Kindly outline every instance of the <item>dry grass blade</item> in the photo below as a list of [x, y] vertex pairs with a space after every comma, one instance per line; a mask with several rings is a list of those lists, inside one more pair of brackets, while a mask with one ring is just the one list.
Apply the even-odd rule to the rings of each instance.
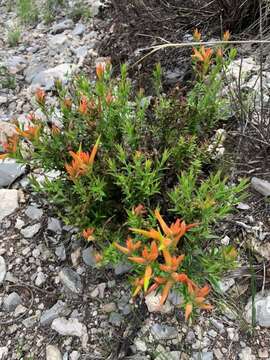
[[170, 48], [188, 48], [196, 46], [217, 46], [227, 44], [227, 45], [232, 44], [230, 45], [252, 44], [270, 44], [270, 40], [259, 40], [256, 39], [252, 40], [241, 40], [221, 41], [217, 41], [195, 42], [189, 42], [173, 43], [166, 41], [166, 43], [164, 44], [156, 45], [143, 49], [140, 50], [143, 51], [149, 51], [147, 54], [142, 57], [134, 64], [132, 65], [134, 66], [141, 62], [145, 59], [158, 51], [164, 50]]
[[[250, 270], [250, 266], [243, 266], [231, 271], [230, 271], [226, 274], [226, 278], [230, 279], [231, 278], [241, 278], [245, 277], [249, 278], [252, 276]], [[265, 266], [269, 266], [269, 264], [261, 264], [257, 265], [253, 265], [253, 269], [256, 276], [256, 277], [261, 279], [263, 278], [262, 271], [263, 271]]]

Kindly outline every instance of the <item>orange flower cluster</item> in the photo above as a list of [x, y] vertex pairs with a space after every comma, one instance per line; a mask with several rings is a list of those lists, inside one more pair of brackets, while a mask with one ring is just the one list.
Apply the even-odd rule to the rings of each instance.
[[89, 99], [85, 96], [82, 96], [80, 100], [80, 105], [79, 103], [78, 111], [82, 114], [88, 114], [89, 111], [94, 110], [96, 109], [96, 105], [93, 99], [91, 100], [87, 100]]
[[100, 137], [98, 139], [91, 152], [92, 153], [86, 152], [84, 152], [80, 150], [75, 153], [76, 152], [70, 151], [69, 152], [69, 153], [73, 160], [70, 164], [66, 163], [65, 168], [71, 180], [74, 181], [79, 177], [87, 174], [91, 169], [93, 165], [96, 154], [98, 149]]
[[5, 153], [4, 154], [0, 154], [0, 159], [4, 159], [9, 157], [11, 155], [9, 154], [14, 154], [17, 150], [17, 149], [19, 138], [18, 134], [14, 134], [14, 135], [8, 138], [6, 143], [2, 143], [2, 146]]
[[36, 100], [38, 104], [43, 105], [45, 104], [45, 91], [43, 89], [39, 88], [38, 88], [35, 93]]
[[[30, 141], [33, 141], [38, 139], [40, 134], [41, 126], [42, 125], [39, 125], [35, 126], [30, 126], [25, 130], [20, 129], [17, 125], [16, 129], [16, 133], [13, 134], [13, 136], [8, 137], [7, 142], [2, 144], [3, 149], [5, 153], [0, 155], [0, 159], [4, 159], [8, 157], [12, 154], [16, 153], [20, 137], [22, 137]], [[32, 120], [36, 120], [35, 119], [31, 113], [29, 116]]]
[[103, 80], [104, 76], [107, 71], [110, 71], [111, 67], [111, 63], [109, 59], [105, 60], [107, 61], [103, 61], [96, 64], [96, 73], [98, 80]]
[[[196, 63], [202, 75], [205, 75], [207, 72], [211, 63], [214, 53], [213, 49], [209, 48], [204, 48], [206, 47], [202, 45], [198, 48], [193, 48], [193, 53], [192, 58]], [[215, 52], [217, 60], [219, 59], [219, 60], [223, 58], [223, 47], [218, 47]], [[201, 34], [198, 30], [197, 28], [193, 33], [193, 37], [195, 41], [199, 42], [201, 39]], [[231, 36], [231, 33], [227, 30], [223, 35], [223, 41], [228, 42]]]
[[88, 229], [84, 229], [82, 233], [82, 235], [85, 240], [91, 242], [89, 241], [94, 241], [94, 237], [93, 234], [95, 229], [93, 228], [86, 228]]
[[133, 240], [129, 237], [128, 238], [126, 241], [126, 247], [124, 247], [120, 245], [117, 243], [114, 244], [116, 248], [122, 252], [127, 255], [131, 255], [132, 253], [133, 252], [137, 250], [141, 247], [141, 241], [134, 243], [133, 244]]
[[138, 264], [141, 264], [146, 266], [144, 275], [143, 279], [144, 279], [143, 283], [144, 287], [144, 291], [147, 291], [152, 274], [153, 273], [152, 264], [157, 258], [159, 254], [157, 245], [156, 244], [154, 240], [151, 244], [150, 250], [148, 250], [146, 246], [142, 251], [141, 257], [135, 256], [128, 257], [129, 260]]
[[202, 288], [198, 288], [197, 286], [188, 288], [190, 294], [192, 298], [192, 302], [188, 302], [185, 307], [185, 318], [187, 321], [192, 312], [194, 305], [204, 310], [212, 310], [213, 308], [212, 304], [205, 303], [206, 297], [209, 293], [210, 291], [210, 287], [206, 285]]
[[[181, 283], [187, 286], [188, 293], [191, 301], [186, 304], [185, 311], [186, 321], [190, 316], [194, 305], [203, 309], [212, 309], [211, 305], [205, 303], [205, 298], [211, 289], [207, 286], [200, 289], [185, 273], [178, 272], [184, 259], [185, 255], [173, 256], [172, 253], [176, 251], [178, 243], [188, 230], [197, 225], [197, 224], [186, 225], [184, 221], [177, 220], [169, 226], [165, 222], [158, 210], [155, 210], [155, 214], [163, 233], [159, 230], [151, 229], [150, 230], [136, 229], [130, 228], [134, 233], [142, 235], [152, 240], [150, 247], [145, 246], [141, 249], [142, 244], [141, 241], [134, 242], [130, 237], [126, 241], [126, 247], [114, 243], [115, 247], [120, 251], [127, 255], [129, 260], [140, 265], [145, 266], [144, 275], [140, 278], [136, 278], [134, 283], [135, 289], [133, 295], [134, 297], [143, 289], [147, 294], [162, 286], [160, 305], [164, 304], [168, 296], [171, 289], [175, 283]], [[154, 276], [154, 272], [158, 269], [162, 276]], [[164, 263], [156, 262], [163, 255]], [[150, 284], [152, 278], [152, 284]]]
[[109, 107], [114, 100], [114, 96], [111, 95], [113, 94], [109, 91], [105, 98], [106, 103]]
[[[196, 28], [193, 33], [193, 37], [195, 41], [199, 42], [201, 39], [202, 35], [200, 31]], [[228, 30], [224, 32], [223, 37], [223, 41], [229, 41], [230, 37], [231, 39], [231, 34], [229, 30]]]
[[96, 73], [99, 80], [101, 80], [103, 78], [106, 68], [106, 64], [105, 62], [101, 62], [97, 64], [96, 67]]
[[223, 38], [224, 41], [229, 41], [229, 40], [231, 36], [231, 34], [228, 29], [225, 33], [224, 31]]
[[86, 114], [88, 111], [88, 98], [87, 100], [86, 96], [82, 96], [81, 101], [80, 99], [79, 112], [82, 114]]
[[206, 48], [203, 46], [202, 45], [198, 51], [196, 48], [193, 48], [194, 55], [193, 53], [192, 57], [193, 59], [207, 64], [210, 63], [212, 55], [213, 55], [213, 50], [210, 48]]
[[52, 125], [51, 131], [53, 136], [55, 136], [59, 134], [60, 134], [61, 130], [56, 125]]
[[63, 102], [64, 107], [67, 109], [71, 110], [72, 106], [72, 99], [68, 98], [65, 98]]
[[21, 129], [17, 127], [17, 129], [16, 129], [19, 135], [30, 141], [37, 140], [39, 138], [41, 127], [41, 125], [37, 125], [39, 126], [30, 126], [25, 130], [21, 130]]
[[184, 221], [177, 219], [175, 223], [171, 223], [170, 228], [165, 222], [157, 209], [155, 211], [155, 216], [159, 222], [161, 228], [166, 236], [163, 236], [160, 231], [154, 230], [156, 229], [151, 229], [148, 231], [140, 229], [135, 229], [133, 228], [129, 229], [133, 232], [158, 241], [160, 243], [159, 250], [162, 250], [167, 247], [172, 245], [175, 248], [178, 244], [179, 241], [184, 235], [188, 230], [198, 225], [196, 224], [192, 224], [186, 225]]
[[193, 37], [195, 41], [199, 42], [201, 39], [201, 35], [202, 35], [198, 30], [197, 28], [196, 28], [193, 33]]

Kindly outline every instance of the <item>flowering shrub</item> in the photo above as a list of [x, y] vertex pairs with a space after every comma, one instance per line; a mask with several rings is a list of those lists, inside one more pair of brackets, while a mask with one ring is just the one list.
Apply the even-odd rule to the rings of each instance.
[[[233, 247], [220, 248], [215, 245], [211, 225], [228, 214], [239, 200], [246, 184], [242, 181], [236, 186], [228, 186], [220, 172], [204, 173], [203, 168], [213, 169], [214, 165], [207, 149], [213, 126], [223, 117], [218, 117], [224, 104], [219, 94], [222, 84], [222, 71], [233, 57], [228, 48], [210, 49], [201, 46], [193, 50], [192, 58], [196, 79], [190, 92], [167, 95], [162, 90], [162, 71], [159, 65], [155, 68], [153, 85], [156, 95], [151, 98], [147, 97], [141, 88], [134, 96], [126, 65], [122, 65], [120, 79], [112, 79], [110, 63], [99, 63], [96, 68], [96, 82], [92, 83], [83, 75], [77, 76], [68, 88], [56, 81], [57, 105], [50, 105], [42, 88], [36, 91], [36, 101], [40, 112], [29, 114], [29, 125], [22, 127], [17, 124], [16, 132], [3, 146], [5, 152], [1, 158], [12, 157], [20, 161], [48, 171], [57, 170], [60, 176], [52, 180], [48, 176], [42, 184], [32, 176], [31, 181], [35, 190], [43, 193], [66, 223], [79, 227], [79, 236], [96, 247], [96, 259], [101, 264], [126, 261], [133, 265], [134, 285], [134, 296], [140, 292], [161, 291], [161, 305], [165, 302], [171, 288], [183, 295], [186, 320], [190, 317], [193, 308], [210, 309], [211, 305], [206, 300], [211, 285], [216, 288], [219, 277], [223, 272], [235, 265], [236, 251]], [[168, 226], [158, 210], [152, 211], [161, 208], [169, 221], [175, 215], [180, 218]], [[200, 40], [200, 34], [196, 30], [194, 37]], [[133, 238], [129, 237], [128, 227], [133, 234]], [[185, 220], [192, 223], [186, 226]]]
[[[220, 95], [223, 84], [223, 78], [222, 74], [225, 72], [232, 60], [234, 60], [237, 54], [236, 49], [227, 47], [226, 43], [230, 38], [230, 34], [227, 30], [224, 34], [223, 39], [225, 45], [217, 47], [216, 49], [199, 46], [193, 48], [193, 53], [192, 57], [193, 67], [196, 78], [196, 82], [193, 88], [189, 93], [187, 97], [188, 106], [189, 128], [189, 132], [202, 134], [215, 126], [217, 122], [223, 119], [225, 120], [229, 117], [230, 111], [230, 100], [227, 98]], [[198, 31], [194, 31], [194, 41], [200, 41], [201, 35]]]
[[[212, 305], [206, 302], [206, 296], [210, 293], [210, 288], [207, 284], [201, 287], [194, 282], [190, 277], [193, 271], [188, 270], [192, 255], [190, 254], [186, 255], [181, 253], [185, 248], [182, 238], [189, 230], [198, 226], [196, 223], [187, 225], [185, 222], [178, 219], [168, 227], [165, 221], [157, 208], [154, 213], [159, 225], [158, 229], [152, 228], [148, 230], [133, 228], [129, 230], [140, 236], [141, 240], [135, 239], [128, 237], [124, 246], [116, 242], [114, 244], [115, 248], [127, 256], [127, 259], [134, 264], [134, 271], [137, 275], [133, 281], [134, 289], [133, 296], [135, 297], [142, 289], [146, 295], [153, 291], [161, 290], [160, 307], [164, 304], [172, 287], [183, 295], [183, 306], [185, 309], [185, 319], [188, 320], [194, 308], [198, 308], [208, 310], [212, 309]], [[225, 251], [227, 263], [232, 266], [237, 256], [236, 250], [228, 247]], [[206, 265], [203, 271], [207, 270]]]

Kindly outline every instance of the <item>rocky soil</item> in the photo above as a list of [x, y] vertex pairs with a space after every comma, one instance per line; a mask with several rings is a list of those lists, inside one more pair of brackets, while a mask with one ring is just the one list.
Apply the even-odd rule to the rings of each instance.
[[[181, 299], [172, 292], [161, 313], [157, 311], [159, 296], [154, 294], [134, 303], [130, 299], [130, 287], [127, 281], [127, 268], [120, 264], [116, 268], [97, 269], [91, 248], [78, 240], [77, 229], [63, 224], [53, 212], [50, 205], [31, 190], [27, 178], [27, 169], [11, 161], [1, 161], [0, 166], [0, 360], [22, 359], [26, 360], [39, 359], [53, 360], [122, 359], [188, 360], [235, 359], [245, 360], [270, 359], [270, 295], [266, 289], [267, 281], [267, 262], [264, 262], [264, 276], [258, 275], [258, 291], [255, 300], [257, 325], [250, 327], [252, 309], [248, 291], [250, 279], [246, 272], [233, 273], [221, 283], [224, 294], [224, 305], [218, 304], [211, 314], [200, 314], [191, 326], [185, 324], [181, 309]], [[9, 47], [7, 41], [8, 28], [18, 21], [16, 12], [8, 12], [4, 0], [0, 4], [0, 33], [4, 35], [0, 41], [0, 62], [7, 73], [0, 80], [0, 139], [13, 130], [10, 121], [15, 118], [24, 124], [30, 111], [36, 111], [33, 99], [33, 91], [38, 87], [42, 87], [47, 91], [48, 101], [53, 102], [54, 79], [59, 78], [65, 82], [69, 76], [98, 62], [97, 46], [104, 35], [102, 31], [105, 20], [98, 17], [99, 1], [84, 1], [98, 15], [86, 21], [75, 22], [60, 11], [51, 25], [45, 25], [42, 21], [36, 26], [23, 28], [20, 43], [15, 47]], [[249, 203], [240, 204], [238, 208], [239, 214], [227, 222], [236, 226], [240, 244], [243, 239], [249, 238], [260, 257], [270, 260], [269, 230], [254, 213], [257, 203], [251, 199]], [[266, 196], [270, 195], [270, 184], [255, 177], [251, 183], [257, 193]], [[228, 225], [224, 224], [223, 235], [220, 239], [221, 243], [230, 243]], [[249, 82], [257, 69], [253, 62], [245, 81]], [[40, 171], [36, 176], [41, 180], [43, 175]], [[259, 287], [262, 283], [263, 292]]]

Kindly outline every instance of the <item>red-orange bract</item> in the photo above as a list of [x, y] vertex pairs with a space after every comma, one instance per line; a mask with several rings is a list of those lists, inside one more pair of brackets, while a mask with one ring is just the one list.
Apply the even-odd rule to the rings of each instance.
[[19, 141], [19, 137], [17, 134], [13, 134], [15, 135], [10, 136], [7, 141], [6, 143], [2, 143], [3, 150], [6, 152], [4, 154], [0, 154], [0, 159], [4, 159], [9, 157], [9, 156], [17, 151], [18, 141]]
[[151, 276], [152, 276], [152, 272], [153, 272], [151, 264], [152, 263], [157, 259], [158, 255], [158, 248], [154, 240], [151, 244], [150, 250], [147, 249], [147, 247], [144, 247], [141, 257], [137, 256], [134, 256], [128, 257], [129, 260], [138, 264], [145, 265], [146, 265], [143, 281], [144, 290], [145, 292], [148, 288]]
[[193, 59], [204, 63], [210, 63], [211, 58], [213, 54], [213, 50], [210, 48], [206, 48], [203, 46], [202, 45], [198, 51], [196, 48], [193, 48], [194, 55], [193, 53], [192, 57]]
[[224, 41], [229, 41], [229, 40], [231, 36], [231, 34], [228, 29], [225, 33], [224, 31], [223, 38]]
[[79, 108], [79, 112], [82, 114], [87, 114], [88, 110], [88, 101], [86, 97], [87, 96], [82, 96], [80, 102]]
[[39, 138], [40, 131], [41, 129], [41, 125], [37, 125], [39, 126], [29, 126], [26, 130], [22, 130], [18, 128], [16, 129], [19, 135], [31, 141], [36, 140]]
[[120, 251], [127, 255], [131, 255], [134, 251], [138, 250], [141, 246], [141, 241], [137, 242], [133, 242], [133, 241], [129, 236], [128, 239], [126, 241], [126, 247], [124, 247], [118, 244], [119, 243], [114, 243], [114, 246]]
[[101, 62], [97, 64], [96, 67], [96, 73], [99, 80], [103, 80], [101, 79], [103, 78], [106, 67], [106, 63], [105, 62]]
[[165, 237], [158, 231], [154, 229], [150, 229], [149, 231], [140, 229], [131, 228], [130, 230], [135, 233], [140, 234], [146, 237], [151, 238], [160, 242], [160, 246], [159, 249], [161, 250], [171, 245], [176, 247], [179, 241], [184, 234], [189, 230], [199, 224], [192, 224], [186, 225], [184, 221], [177, 219], [175, 223], [172, 223], [169, 227], [165, 222], [159, 212], [156, 208], [155, 212], [155, 216], [159, 222], [161, 228], [166, 236]]
[[212, 304], [205, 303], [205, 297], [208, 295], [210, 291], [210, 287], [206, 285], [202, 288], [194, 287], [188, 287], [189, 292], [191, 296], [191, 300], [192, 302], [187, 303], [185, 309], [185, 319], [188, 320], [192, 312], [193, 308], [194, 305], [199, 308], [205, 310], [212, 310], [213, 308]]
[[105, 101], [106, 99], [106, 103], [109, 107], [112, 102], [113, 102], [114, 98], [111, 93], [110, 91], [106, 96]]
[[198, 30], [197, 28], [196, 28], [193, 33], [193, 37], [195, 41], [199, 42], [201, 39], [201, 34]]
[[216, 52], [217, 59], [218, 57], [220, 60], [223, 56], [223, 52], [222, 48], [218, 48]]
[[85, 240], [89, 241], [93, 241], [94, 239], [93, 234], [95, 229], [93, 228], [86, 228], [88, 229], [84, 229], [82, 233], [82, 237], [83, 236]]
[[63, 104], [66, 108], [70, 110], [72, 107], [72, 100], [69, 98], [65, 98]]
[[70, 156], [73, 158], [72, 162], [70, 164], [66, 163], [65, 168], [71, 180], [74, 181], [79, 177], [83, 175], [86, 175], [92, 168], [96, 154], [98, 149], [100, 137], [97, 141], [93, 148], [91, 153], [87, 152], [84, 152], [80, 150], [75, 153], [76, 152], [70, 151], [69, 152]]
[[35, 93], [36, 100], [40, 105], [44, 105], [45, 103], [45, 91], [43, 89], [39, 88], [38, 88]]

